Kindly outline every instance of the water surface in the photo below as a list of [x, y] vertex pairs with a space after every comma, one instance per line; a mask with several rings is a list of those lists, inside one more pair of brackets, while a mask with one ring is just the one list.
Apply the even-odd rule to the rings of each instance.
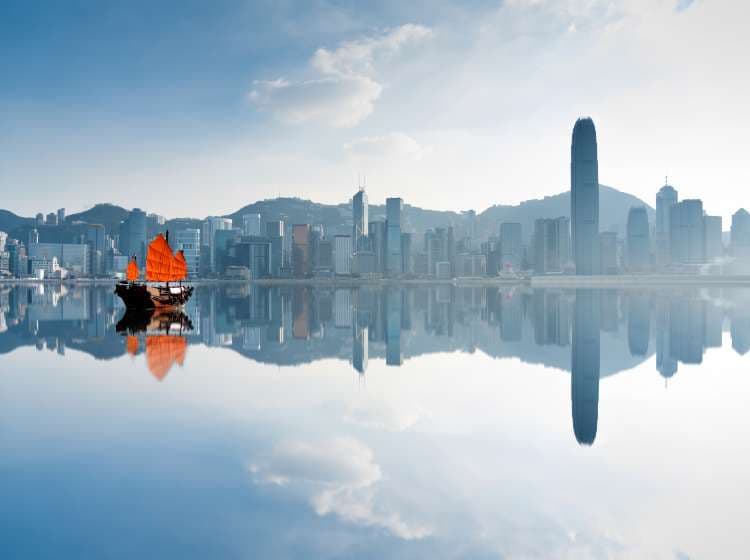
[[0, 287], [0, 558], [743, 558], [747, 556], [746, 506], [750, 495], [749, 419], [750, 290], [691, 288], [677, 291], [551, 290], [435, 287], [344, 290], [249, 286], [199, 288], [183, 316], [130, 317], [108, 288]]

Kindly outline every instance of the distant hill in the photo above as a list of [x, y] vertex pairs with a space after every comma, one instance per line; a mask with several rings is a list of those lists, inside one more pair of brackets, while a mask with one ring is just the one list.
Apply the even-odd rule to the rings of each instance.
[[[288, 224], [303, 223], [324, 224], [330, 236], [339, 233], [350, 233], [352, 221], [350, 201], [332, 206], [296, 198], [277, 198], [255, 202], [224, 216], [232, 219], [237, 227], [242, 227], [242, 215], [260, 212], [265, 222], [283, 219]], [[522, 224], [524, 238], [528, 241], [536, 219], [570, 215], [570, 195], [568, 191], [540, 199], [525, 201], [517, 205], [495, 205], [478, 214], [476, 218], [476, 232], [481, 237], [498, 234], [500, 223], [504, 221], [518, 222]], [[633, 206], [646, 206], [650, 220], [654, 222], [654, 210], [641, 199], [602, 184], [600, 191], [600, 227], [602, 231], [616, 230], [621, 236], [625, 234], [628, 211]], [[457, 229], [457, 236], [469, 228], [468, 212], [429, 210], [405, 204], [403, 212], [403, 229], [420, 235], [430, 228], [452, 226]], [[119, 232], [119, 223], [128, 216], [128, 210], [116, 205], [103, 203], [96, 205], [90, 209], [67, 217], [66, 221], [68, 225], [76, 221], [103, 224], [109, 233], [115, 234]], [[20, 217], [6, 210], [0, 210], [0, 230], [8, 232], [26, 229], [34, 224], [34, 219]], [[160, 229], [169, 229], [174, 231], [188, 227], [199, 228], [202, 218], [185, 217], [168, 220]], [[369, 209], [369, 221], [385, 219], [385, 205], [370, 204]]]
[[126, 218], [128, 214], [128, 210], [116, 205], [105, 203], [100, 203], [85, 211], [67, 216], [66, 223], [72, 223], [78, 221], [87, 223], [104, 225], [108, 232], [119, 233], [119, 223]]
[[25, 225], [29, 225], [33, 224], [35, 220], [32, 218], [27, 218], [21, 217], [7, 210], [0, 209], [0, 231], [9, 233], [16, 229]]

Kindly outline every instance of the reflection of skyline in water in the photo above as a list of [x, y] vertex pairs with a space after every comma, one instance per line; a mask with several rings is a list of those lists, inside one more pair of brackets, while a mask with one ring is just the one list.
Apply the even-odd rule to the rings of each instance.
[[656, 352], [655, 366], [666, 382], [678, 372], [680, 364], [700, 364], [707, 349], [721, 346], [724, 329], [729, 330], [734, 351], [745, 354], [750, 340], [750, 292], [741, 290], [626, 291], [578, 289], [574, 290], [434, 287], [401, 287], [345, 289], [315, 289], [303, 286], [244, 286], [201, 287], [184, 313], [127, 315], [109, 289], [22, 286], [0, 291], [0, 352], [5, 353], [29, 344], [64, 354], [67, 347], [82, 351], [102, 360], [145, 353], [146, 365], [157, 380], [165, 379], [174, 365], [183, 365], [190, 344], [230, 349], [255, 362], [291, 366], [332, 358], [348, 361], [359, 375], [366, 375], [370, 359], [383, 360], [387, 366], [397, 366], [423, 355], [441, 352], [484, 353], [493, 358], [517, 358], [525, 362], [571, 372], [571, 412], [574, 435], [580, 444], [591, 445], [596, 440], [600, 378], [633, 368]]
[[[572, 372], [579, 352], [592, 353], [593, 342], [580, 343], [600, 332], [601, 378], [632, 368], [656, 352], [656, 369], [666, 379], [676, 374], [680, 364], [700, 364], [707, 349], [721, 346], [723, 331], [729, 330], [733, 350], [744, 355], [750, 348], [750, 290], [732, 289], [665, 291], [571, 290], [433, 287], [334, 289], [317, 289], [301, 286], [228, 286], [199, 288], [193, 301], [185, 310], [191, 328], [185, 330], [187, 343], [229, 348], [250, 359], [281, 366], [302, 364], [333, 357], [350, 362], [356, 372], [365, 374], [370, 359], [384, 359], [387, 365], [397, 366], [420, 355], [441, 352], [482, 352], [494, 358], [518, 358], [523, 361]], [[117, 323], [124, 318], [123, 308], [108, 288], [74, 288], [20, 286], [0, 288], [0, 352], [5, 353], [30, 344], [64, 353], [68, 347], [86, 352], [99, 359], [115, 358], [126, 353], [126, 342], [117, 332]], [[596, 296], [591, 304], [578, 303], [591, 294]]]

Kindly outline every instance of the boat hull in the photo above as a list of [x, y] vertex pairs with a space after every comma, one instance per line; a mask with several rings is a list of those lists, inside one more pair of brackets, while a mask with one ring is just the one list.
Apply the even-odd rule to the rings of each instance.
[[127, 309], [132, 310], [167, 309], [172, 309], [181, 307], [188, 301], [192, 294], [194, 288], [191, 286], [155, 286], [138, 283], [119, 282], [115, 288], [115, 292], [123, 301]]

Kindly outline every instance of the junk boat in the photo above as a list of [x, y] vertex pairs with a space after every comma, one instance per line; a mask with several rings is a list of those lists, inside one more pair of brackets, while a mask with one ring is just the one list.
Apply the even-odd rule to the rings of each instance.
[[[187, 278], [187, 264], [182, 250], [178, 250], [176, 255], [168, 244], [168, 231], [166, 239], [160, 232], [149, 245], [146, 258], [145, 277], [146, 282], [140, 281], [140, 273], [136, 258], [132, 258], [128, 265], [126, 272], [126, 280], [116, 284], [115, 293], [124, 301], [127, 310], [172, 309], [181, 307], [191, 298], [194, 287], [183, 285], [182, 281]], [[169, 284], [176, 281], [177, 285]]]

